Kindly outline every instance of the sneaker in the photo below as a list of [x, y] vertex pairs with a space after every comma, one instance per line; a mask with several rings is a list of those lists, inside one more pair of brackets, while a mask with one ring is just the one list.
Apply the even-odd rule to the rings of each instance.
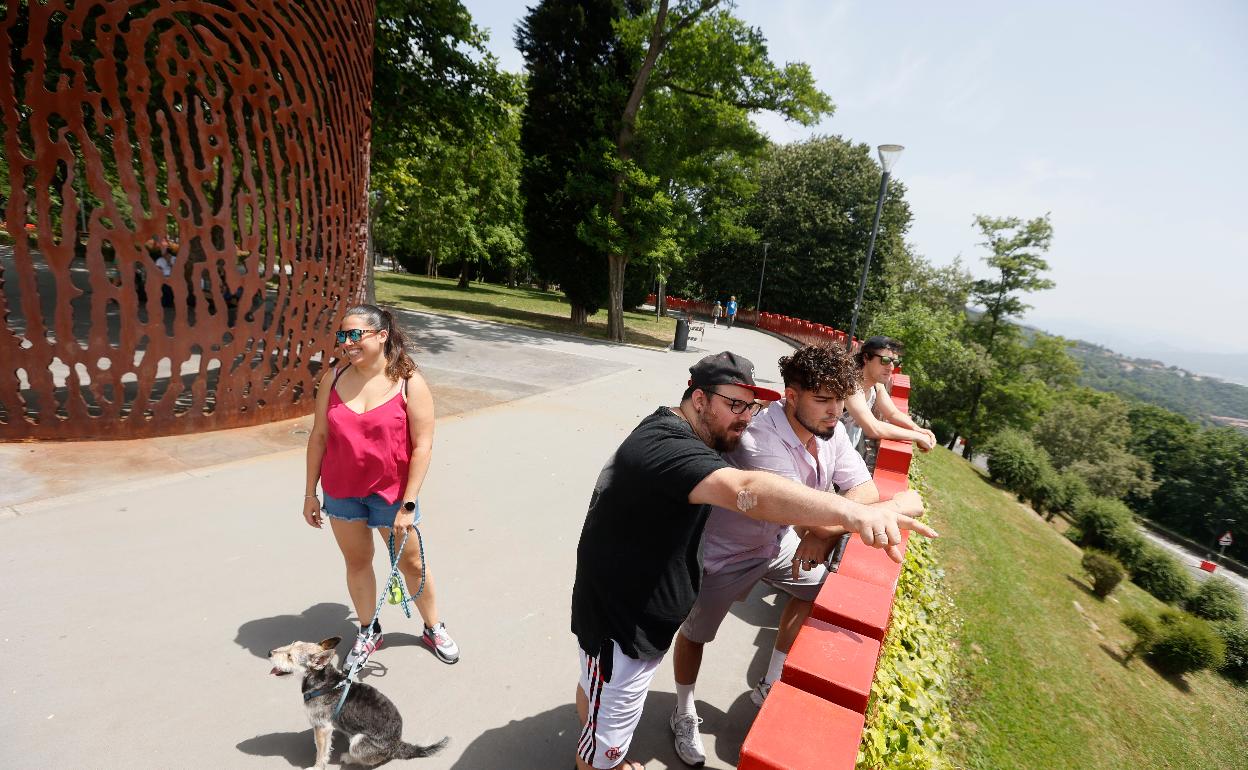
[[422, 636], [422, 640], [435, 654], [443, 663], [454, 664], [459, 660], [460, 655], [458, 646], [446, 631], [444, 623], [440, 622], [431, 628], [425, 627]]
[[343, 666], [345, 670], [350, 671], [356, 664], [358, 659], [358, 667], [362, 668], [370, 655], [382, 646], [383, 638], [381, 634], [377, 634], [369, 638], [362, 632], [357, 635], [355, 643], [344, 661]]
[[750, 694], [750, 698], [754, 705], [761, 708], [773, 684], [767, 682], [761, 678]]
[[673, 711], [669, 723], [675, 735], [674, 745], [677, 754], [682, 761], [688, 765], [695, 767], [702, 767], [705, 762], [705, 751], [698, 727], [704, 721], [693, 714], [684, 714]]

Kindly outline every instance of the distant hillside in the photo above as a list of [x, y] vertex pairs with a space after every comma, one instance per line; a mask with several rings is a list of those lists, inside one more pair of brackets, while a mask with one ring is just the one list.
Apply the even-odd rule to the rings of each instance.
[[1207, 424], [1233, 425], [1248, 432], [1248, 388], [1211, 377], [1197, 375], [1176, 366], [1168, 366], [1158, 361], [1126, 357], [1103, 347], [1074, 339], [1070, 352], [1083, 366], [1082, 383], [1096, 389], [1134, 398], [1175, 411]]

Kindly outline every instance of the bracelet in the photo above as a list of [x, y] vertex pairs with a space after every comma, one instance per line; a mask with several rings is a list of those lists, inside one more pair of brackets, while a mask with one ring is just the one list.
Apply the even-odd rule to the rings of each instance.
[[319, 499], [317, 495], [311, 494], [313, 495], [305, 495], [304, 498], [307, 499]]

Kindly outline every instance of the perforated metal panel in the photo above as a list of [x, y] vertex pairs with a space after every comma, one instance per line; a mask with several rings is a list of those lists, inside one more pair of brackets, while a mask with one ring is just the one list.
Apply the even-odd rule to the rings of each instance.
[[311, 411], [314, 376], [332, 351], [332, 332], [341, 309], [362, 296], [365, 259], [373, 7], [369, 0], [308, 0], [304, 2], [47, 2], [10, 0], [0, 33], [8, 59], [0, 79], [0, 114], [5, 144], [0, 166], [7, 243], [0, 247], [0, 311], [6, 322], [0, 341], [0, 439], [130, 438], [242, 426], [297, 416]]

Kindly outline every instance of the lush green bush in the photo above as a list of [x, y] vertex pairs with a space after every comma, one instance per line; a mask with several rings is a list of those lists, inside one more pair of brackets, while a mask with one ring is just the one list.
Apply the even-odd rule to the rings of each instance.
[[1160, 547], [1147, 542], [1131, 570], [1131, 578], [1137, 585], [1164, 602], [1175, 604], [1183, 602], [1192, 594], [1195, 587], [1193, 580], [1182, 565], [1171, 554]]
[[1037, 447], [1026, 434], [1008, 428], [995, 434], [983, 448], [988, 457], [987, 462], [990, 478], [1026, 499], [1037, 486], [1047, 468], [1051, 473], [1051, 465], [1045, 452]]
[[1147, 657], [1162, 673], [1181, 674], [1206, 669], [1220, 669], [1225, 663], [1226, 644], [1209, 622], [1185, 613], [1160, 624], [1157, 635], [1148, 646]]
[[1132, 646], [1127, 650], [1126, 658], [1129, 660], [1136, 655], [1145, 653], [1152, 642], [1158, 634], [1159, 624], [1155, 617], [1139, 610], [1128, 612], [1122, 616], [1122, 622], [1135, 634], [1136, 639]]
[[1134, 523], [1125, 523], [1105, 533], [1105, 549], [1114, 554], [1129, 571], [1135, 570], [1149, 542]]
[[1110, 555], [1097, 551], [1088, 551], [1083, 557], [1081, 564], [1083, 568], [1092, 578], [1094, 594], [1102, 598], [1107, 597], [1123, 579], [1125, 571], [1121, 563]]
[[1223, 641], [1226, 649], [1225, 660], [1219, 671], [1225, 676], [1240, 683], [1248, 683], [1248, 623], [1223, 621], [1214, 625], [1216, 630]]
[[1052, 512], [1073, 513], [1081, 500], [1091, 495], [1090, 491], [1086, 482], [1081, 476], [1069, 469], [1057, 474], [1054, 487], [1049, 502], [1049, 508]]
[[1215, 621], [1239, 621], [1243, 619], [1243, 599], [1228, 579], [1218, 576], [1210, 576], [1189, 597], [1185, 606], [1193, 615]]
[[1088, 496], [1079, 500], [1074, 512], [1075, 523], [1082, 533], [1081, 545], [1116, 553], [1113, 547], [1114, 538], [1119, 536], [1119, 530], [1135, 531], [1135, 525], [1131, 512], [1122, 502], [1108, 498]]

